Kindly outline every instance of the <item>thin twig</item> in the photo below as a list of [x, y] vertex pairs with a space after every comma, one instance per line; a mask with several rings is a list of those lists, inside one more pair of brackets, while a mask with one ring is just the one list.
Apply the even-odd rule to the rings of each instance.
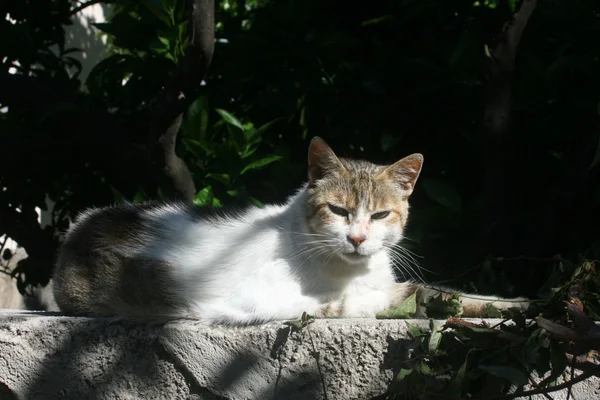
[[[539, 384], [531, 375], [529, 378], [530, 382], [535, 389], [539, 388]], [[545, 398], [549, 400], [554, 400], [550, 395], [546, 393], [542, 393]]]
[[568, 382], [563, 383], [552, 387], [536, 389], [517, 393], [513, 393], [505, 395], [494, 397], [487, 400], [504, 400], [515, 399], [521, 397], [532, 396], [538, 394], [550, 393], [552, 392], [559, 391], [563, 389], [568, 388], [589, 378], [596, 374], [600, 373], [600, 367], [594, 371], [585, 372], [578, 376]]
[[590, 360], [589, 353], [587, 357], [579, 357], [573, 354], [566, 353], [567, 360], [574, 362], [576, 369], [582, 371], [586, 371], [595, 370], [598, 375], [595, 376], [600, 377], [600, 364], [594, 360]]

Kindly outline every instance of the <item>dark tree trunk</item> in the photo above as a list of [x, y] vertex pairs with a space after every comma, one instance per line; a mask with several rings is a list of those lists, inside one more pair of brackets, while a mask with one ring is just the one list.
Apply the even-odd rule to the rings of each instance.
[[175, 153], [177, 138], [182, 122], [184, 114], [199, 92], [201, 83], [206, 76], [211, 62], [214, 49], [214, 0], [187, 0], [190, 17], [188, 27], [190, 38], [190, 44], [187, 52], [156, 101], [150, 112], [150, 153], [162, 179], [169, 186], [166, 191], [173, 192], [174, 197], [178, 197], [187, 202], [192, 202], [196, 192], [195, 186], [190, 172], [183, 160]]
[[537, 4], [537, 0], [524, 0], [521, 7], [503, 27], [496, 39], [495, 44], [490, 47], [486, 63], [484, 94], [484, 108], [482, 126], [484, 137], [483, 143], [484, 167], [484, 197], [486, 206], [483, 225], [484, 239], [488, 243], [485, 247], [490, 252], [506, 256], [513, 252], [515, 243], [513, 239], [514, 205], [513, 172], [519, 172], [514, 162], [515, 154], [511, 105], [512, 87], [517, 49], [524, 30]]

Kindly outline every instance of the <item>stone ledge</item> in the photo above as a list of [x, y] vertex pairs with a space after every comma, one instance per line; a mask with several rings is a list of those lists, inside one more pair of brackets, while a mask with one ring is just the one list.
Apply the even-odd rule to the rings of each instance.
[[[162, 326], [147, 326], [101, 319], [68, 317], [47, 313], [0, 310], [0, 399], [16, 398], [25, 400], [44, 399], [298, 399], [323, 399], [323, 389], [307, 330], [286, 335], [287, 329], [280, 323], [241, 328], [203, 327], [193, 321], [172, 322]], [[329, 399], [365, 399], [384, 393], [400, 361], [407, 358], [409, 338], [404, 320], [353, 319], [349, 320], [318, 320], [309, 327], [315, 348], [320, 352], [320, 363]], [[573, 393], [576, 399], [598, 399], [598, 378], [575, 385]], [[429, 325], [427, 320], [414, 320], [410, 323], [425, 327]], [[552, 394], [555, 399], [564, 398], [566, 394]]]

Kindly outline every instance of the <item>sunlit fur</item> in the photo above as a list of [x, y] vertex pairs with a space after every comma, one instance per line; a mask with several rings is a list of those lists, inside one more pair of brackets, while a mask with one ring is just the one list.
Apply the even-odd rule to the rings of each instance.
[[[297, 318], [304, 312], [321, 317], [374, 317], [376, 313], [400, 302], [418, 289], [421, 301], [438, 292], [418, 284], [419, 269], [411, 254], [400, 245], [409, 214], [408, 199], [413, 190], [421, 169], [423, 157], [416, 153], [388, 166], [380, 166], [364, 161], [338, 159], [323, 139], [315, 138], [310, 145], [308, 159], [308, 181], [282, 205], [270, 205], [263, 208], [253, 207], [237, 212], [203, 209], [176, 203], [125, 204], [85, 211], [70, 228], [60, 251], [54, 275], [55, 300], [63, 312], [75, 315], [97, 315], [145, 321], [162, 321], [177, 318], [194, 318], [208, 324], [216, 323], [238, 325]], [[495, 299], [490, 298], [485, 301], [464, 300], [465, 314], [476, 316], [482, 313], [484, 304]], [[394, 266], [403, 279], [396, 281]], [[421, 307], [418, 315], [425, 316]]]

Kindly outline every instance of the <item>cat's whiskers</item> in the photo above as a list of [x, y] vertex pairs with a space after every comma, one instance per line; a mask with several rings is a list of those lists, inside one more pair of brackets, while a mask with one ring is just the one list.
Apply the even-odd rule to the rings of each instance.
[[424, 278], [421, 271], [421, 268], [416, 260], [410, 254], [402, 252], [403, 247], [396, 245], [384, 245], [385, 249], [389, 251], [388, 252], [395, 263], [394, 266], [402, 275], [406, 279], [405, 272], [411, 279], [415, 279], [418, 281], [423, 282]]
[[296, 260], [298, 258], [308, 254], [308, 257], [299, 265], [303, 265], [307, 261], [315, 258], [325, 253], [330, 252], [337, 247], [335, 244], [335, 239], [319, 239], [321, 240], [302, 241], [298, 250], [290, 255], [290, 261]]
[[[308, 256], [302, 262], [298, 267], [299, 268], [303, 266], [306, 263], [329, 252], [333, 253], [330, 248], [326, 247], [318, 247], [316, 251]], [[313, 247], [308, 250], [313, 251]]]
[[337, 248], [333, 250], [329, 256], [328, 258], [327, 256], [324, 262], [326, 264], [328, 264], [334, 256], [338, 255], [338, 257], [341, 253], [342, 252], [338, 249], [340, 248]]
[[424, 271], [430, 272], [432, 272], [420, 266], [416, 258], [423, 258], [425, 257], [419, 255], [404, 247], [400, 244], [398, 244], [400, 243], [389, 246], [389, 247], [402, 253], [403, 254], [412, 261], [415, 266], [421, 270], [426, 270]]
[[329, 238], [332, 235], [321, 233], [311, 233], [305, 232], [291, 231], [294, 235], [301, 236], [316, 236]]
[[424, 258], [424, 257], [419, 255], [407, 248], [401, 245], [401, 243], [400, 243], [393, 245], [393, 246], [401, 249], [411, 255], [417, 258]]
[[394, 245], [395, 248], [411, 257], [412, 260], [416, 267], [421, 271], [425, 271], [429, 273], [435, 274], [435, 272], [426, 268], [419, 264], [418, 260], [414, 259], [417, 258], [425, 258], [413, 252], [399, 244], [396, 245]]

